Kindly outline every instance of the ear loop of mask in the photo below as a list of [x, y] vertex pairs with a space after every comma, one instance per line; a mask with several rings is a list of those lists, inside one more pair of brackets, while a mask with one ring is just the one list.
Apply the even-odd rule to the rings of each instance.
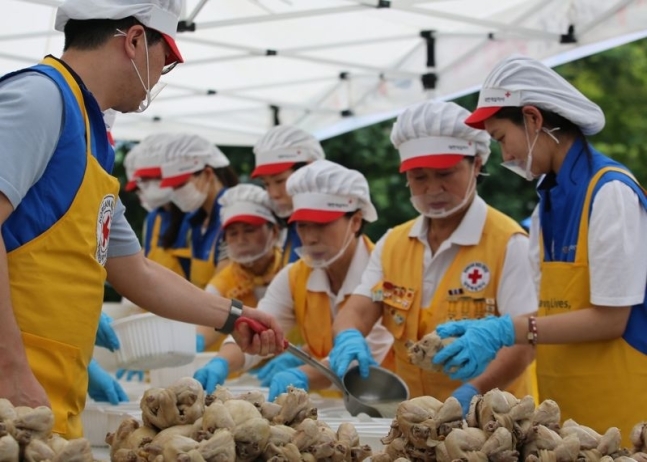
[[[140, 102], [138, 109], [133, 112], [142, 113], [148, 108], [153, 100], [158, 96], [162, 89], [166, 87], [166, 83], [158, 81], [151, 89], [150, 84], [150, 68], [147, 39], [145, 32], [144, 35], [146, 60], [147, 74], [147, 85], [144, 81], [133, 59], [130, 60], [140, 81], [146, 92], [146, 99]], [[127, 37], [126, 33], [118, 29], [116, 29], [118, 33], [113, 36], [117, 37]]]

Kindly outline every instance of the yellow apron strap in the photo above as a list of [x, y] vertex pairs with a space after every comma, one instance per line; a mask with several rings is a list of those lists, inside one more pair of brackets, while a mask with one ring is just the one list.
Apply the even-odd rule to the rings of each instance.
[[78, 103], [80, 111], [83, 115], [84, 119], [86, 136], [86, 151], [91, 152], [91, 133], [89, 120], [85, 106], [82, 92], [78, 84], [67, 68], [54, 58], [46, 57], [41, 62], [41, 64], [47, 65], [56, 69], [64, 78], [68, 84], [69, 87], [72, 91]]
[[[584, 201], [578, 236], [584, 236], [585, 239], [588, 239], [589, 223], [589, 211], [594, 189], [600, 179], [605, 173], [613, 171], [624, 174], [637, 183], [634, 177], [628, 172], [620, 168], [614, 167], [606, 167], [601, 169], [594, 175], [589, 184]], [[576, 251], [574, 262], [580, 264], [588, 265], [588, 245], [578, 245]]]

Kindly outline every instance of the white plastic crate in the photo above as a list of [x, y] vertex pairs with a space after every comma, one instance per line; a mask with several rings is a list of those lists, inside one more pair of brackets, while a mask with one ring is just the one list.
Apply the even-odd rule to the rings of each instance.
[[121, 346], [116, 352], [119, 368], [146, 370], [181, 366], [191, 363], [195, 357], [196, 333], [194, 325], [166, 319], [150, 313], [145, 313], [125, 317], [114, 321], [113, 327], [119, 339]]

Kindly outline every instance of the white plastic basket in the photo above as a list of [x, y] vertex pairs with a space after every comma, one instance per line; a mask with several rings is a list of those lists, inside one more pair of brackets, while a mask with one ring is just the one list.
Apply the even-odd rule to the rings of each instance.
[[105, 403], [97, 403], [88, 399], [84, 410], [81, 417], [84, 431], [84, 436], [90, 443], [94, 447], [107, 447], [105, 440], [107, 433], [116, 431], [121, 421], [128, 417], [132, 417], [141, 422], [141, 410], [138, 402], [121, 403], [115, 406]]
[[145, 370], [181, 366], [191, 363], [195, 357], [196, 333], [194, 325], [166, 319], [150, 313], [146, 313], [125, 317], [114, 321], [112, 325], [120, 341], [120, 349], [116, 351], [120, 368]]
[[108, 430], [108, 416], [105, 410], [105, 406], [92, 402], [87, 402], [81, 416], [83, 427], [84, 436], [90, 443], [93, 447], [102, 447], [107, 446], [105, 440]]

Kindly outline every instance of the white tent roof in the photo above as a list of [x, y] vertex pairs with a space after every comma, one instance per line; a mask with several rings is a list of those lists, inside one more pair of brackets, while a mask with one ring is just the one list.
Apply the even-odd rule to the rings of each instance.
[[[169, 84], [144, 114], [119, 115], [113, 131], [116, 139], [138, 139], [160, 131], [192, 131], [220, 144], [251, 145], [276, 121], [297, 125], [323, 139], [395, 116], [403, 107], [427, 97], [450, 99], [475, 90], [495, 63], [511, 53], [522, 53], [555, 65], [647, 36], [647, 1], [635, 0], [185, 0], [184, 17], [189, 30], [178, 33], [178, 45], [186, 61], [162, 79]], [[62, 35], [52, 29], [58, 0], [3, 0], [4, 12], [0, 19], [0, 72], [4, 73], [36, 62], [45, 54], [61, 55]]]

